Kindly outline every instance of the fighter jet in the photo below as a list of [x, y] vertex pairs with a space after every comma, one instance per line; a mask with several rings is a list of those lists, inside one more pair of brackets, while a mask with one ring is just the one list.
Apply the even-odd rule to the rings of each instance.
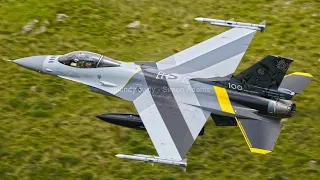
[[147, 131], [159, 156], [138, 154], [132, 155], [117, 154], [116, 157], [144, 161], [151, 163], [160, 163], [177, 165], [185, 170], [187, 165], [186, 155], [198, 135], [204, 135], [204, 126], [210, 115], [217, 126], [238, 126], [251, 152], [256, 153], [266, 154], [272, 151], [282, 128], [281, 119], [293, 117], [296, 111], [296, 106], [292, 99], [304, 89], [312, 79], [312, 74], [297, 72], [286, 75], [288, 69], [293, 60], [285, 57], [269, 55], [237, 75], [233, 75], [235, 71], [257, 31], [264, 32], [266, 27], [265, 21], [259, 24], [242, 23], [231, 20], [221, 20], [205, 18], [196, 18], [196, 20], [209, 23], [213, 25], [230, 27], [231, 29], [198, 44], [157, 62], [124, 62], [112, 59], [106, 56], [95, 53], [83, 51], [72, 52], [64, 55], [54, 55], [34, 56], [11, 61], [21, 66], [39, 72], [88, 85], [91, 91], [105, 95], [117, 97], [132, 102], [140, 115], [130, 114], [111, 113], [97, 115], [98, 118], [110, 123], [126, 127]]

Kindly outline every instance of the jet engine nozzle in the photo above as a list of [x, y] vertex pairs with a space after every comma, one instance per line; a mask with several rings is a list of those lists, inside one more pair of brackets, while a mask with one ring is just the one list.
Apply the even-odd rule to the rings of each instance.
[[268, 112], [269, 114], [277, 117], [284, 118], [293, 117], [295, 114], [296, 110], [296, 106], [294, 102], [286, 100], [280, 100], [278, 101], [270, 101], [268, 105]]

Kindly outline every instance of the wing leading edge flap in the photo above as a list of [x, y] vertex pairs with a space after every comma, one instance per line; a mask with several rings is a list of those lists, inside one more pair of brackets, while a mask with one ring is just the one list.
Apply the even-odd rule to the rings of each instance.
[[236, 118], [236, 120], [241, 131], [249, 147], [251, 152], [255, 153], [266, 154], [272, 151], [277, 140], [279, 136], [283, 125], [281, 124], [276, 123], [267, 121], [252, 119]]

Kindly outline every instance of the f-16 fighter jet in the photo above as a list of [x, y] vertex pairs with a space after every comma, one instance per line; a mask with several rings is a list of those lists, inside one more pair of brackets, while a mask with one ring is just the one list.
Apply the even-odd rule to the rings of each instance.
[[265, 22], [258, 24], [253, 24], [238, 22], [204, 18], [196, 18], [196, 20], [209, 23], [213, 25], [230, 27], [231, 29], [185, 50], [157, 62], [123, 62], [95, 53], [83, 51], [72, 52], [65, 55], [56, 55], [34, 56], [11, 61], [19, 65], [32, 70], [88, 85], [91, 91], [120, 98], [125, 100], [132, 101], [140, 115], [111, 113], [98, 115], [97, 117], [107, 122], [131, 128], [147, 130], [159, 156], [154, 156], [138, 154], [132, 155], [117, 154], [116, 157], [144, 161], [151, 163], [160, 163], [177, 165], [185, 170], [187, 164], [186, 155], [198, 135], [203, 135], [206, 122], [210, 115], [217, 126], [238, 126], [251, 152], [265, 154], [272, 151], [282, 128], [281, 119], [295, 116], [296, 106], [292, 99], [304, 89], [312, 79], [311, 74], [298, 72], [286, 75], [288, 69], [293, 60], [289, 58], [271, 55], [267, 56], [242, 72], [236, 75], [233, 74], [257, 31], [264, 32], [266, 27]]

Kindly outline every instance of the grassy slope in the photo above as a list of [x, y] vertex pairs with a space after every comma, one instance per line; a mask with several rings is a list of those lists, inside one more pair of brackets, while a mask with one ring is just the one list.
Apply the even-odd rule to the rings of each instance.
[[[235, 127], [215, 127], [211, 120], [207, 123], [205, 136], [198, 138], [188, 155], [189, 165], [187, 173], [183, 173], [178, 167], [159, 165], [152, 167], [146, 163], [122, 160], [114, 157], [116, 153], [132, 154], [137, 153], [152, 154], [156, 153], [146, 133], [107, 124], [95, 118], [96, 114], [107, 112], [135, 112], [133, 105], [127, 102], [91, 93], [88, 88], [83, 85], [29, 71], [4, 61], [0, 62], [0, 179], [73, 179], [77, 178], [88, 179], [199, 179], [315, 179], [320, 176], [320, 111], [319, 90], [320, 32], [320, 3], [316, 1], [252, 0], [224, 1], [201, 0], [194, 2], [182, 0], [166, 1], [138, 0], [134, 1], [124, 0], [96, 0], [92, 1], [80, 0], [62, 0], [58, 1], [44, 0], [0, 0], [0, 59], [10, 59], [41, 54], [62, 54], [76, 50], [87, 50], [97, 52], [118, 59], [127, 61], [142, 60], [156, 61], [226, 30], [225, 28], [214, 27], [194, 21], [193, 18], [199, 16], [228, 19], [233, 17], [237, 20], [256, 23], [266, 19], [268, 26], [265, 34], [257, 34], [238, 70], [242, 70], [251, 64], [269, 54], [278, 54], [296, 59], [290, 68], [290, 72], [297, 71], [311, 72], [314, 76], [314, 80], [303, 93], [296, 98], [298, 110], [296, 116], [286, 122], [274, 152], [265, 156], [250, 153], [239, 129]], [[38, 28], [47, 19], [50, 23], [46, 32], [38, 34], [34, 32], [27, 34], [20, 33], [23, 26], [34, 19], [39, 19]], [[55, 22], [56, 13], [64, 13], [70, 16], [65, 22]], [[142, 24], [138, 29], [127, 29], [126, 25], [135, 20], [140, 20]], [[313, 168], [308, 165], [311, 160], [315, 160], [319, 163]], [[185, 23], [189, 24], [188, 28], [182, 27]]]

